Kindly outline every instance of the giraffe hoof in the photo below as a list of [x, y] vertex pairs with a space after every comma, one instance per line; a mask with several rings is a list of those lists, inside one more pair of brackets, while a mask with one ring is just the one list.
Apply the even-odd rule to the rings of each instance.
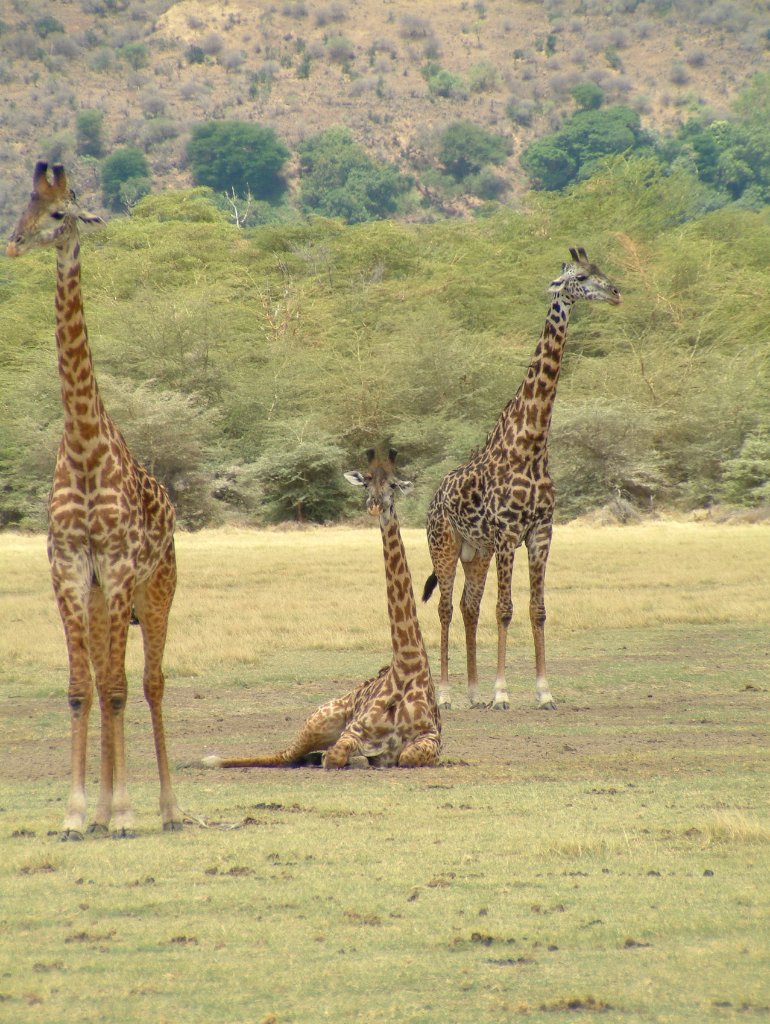
[[183, 823], [180, 821], [168, 821], [163, 824], [163, 832], [179, 832], [183, 831]]
[[93, 821], [88, 827], [87, 831], [89, 835], [99, 836], [103, 837], [109, 835], [109, 829], [107, 825]]
[[130, 828], [124, 827], [115, 830], [111, 834], [111, 839], [131, 839], [136, 838], [136, 832]]
[[510, 706], [508, 701], [502, 701], [498, 703], [493, 703], [492, 709], [498, 711], [505, 711], [509, 710]]
[[74, 829], [65, 829], [59, 836], [59, 842], [67, 842], [82, 841], [84, 837], [82, 832]]
[[539, 710], [556, 710], [557, 706], [554, 700], [552, 699], [539, 704], [538, 707]]
[[452, 705], [450, 700], [446, 700], [438, 704], [439, 710], [452, 710]]

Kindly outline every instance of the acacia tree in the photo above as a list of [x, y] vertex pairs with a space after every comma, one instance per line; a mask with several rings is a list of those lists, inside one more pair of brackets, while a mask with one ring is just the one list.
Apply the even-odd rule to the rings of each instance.
[[257, 199], [277, 202], [286, 190], [286, 184], [281, 172], [290, 152], [271, 128], [239, 121], [208, 121], [195, 126], [186, 148], [195, 184], [209, 187], [218, 192], [232, 192], [243, 197], [250, 194]]
[[446, 169], [456, 180], [460, 181], [490, 164], [501, 164], [509, 153], [509, 144], [506, 139], [471, 122], [459, 121], [451, 124], [444, 130], [440, 138], [439, 158]]

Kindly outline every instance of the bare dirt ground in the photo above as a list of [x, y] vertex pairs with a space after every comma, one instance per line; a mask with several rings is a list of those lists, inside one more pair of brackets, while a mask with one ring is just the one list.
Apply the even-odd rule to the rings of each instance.
[[[726, 649], [725, 636], [699, 637], [697, 648], [682, 636], [662, 654], [645, 656], [613, 652], [602, 657], [559, 662], [553, 682], [559, 709], [549, 712], [536, 710], [530, 681], [508, 681], [512, 705], [508, 712], [468, 709], [463, 680], [454, 679], [455, 709], [442, 713], [443, 745], [441, 766], [418, 774], [444, 774], [448, 782], [460, 784], [478, 777], [518, 780], [585, 779], [601, 784], [608, 779], [765, 770], [770, 761], [770, 733], [768, 729], [770, 646], [755, 646], [753, 656], [743, 658], [743, 671], [724, 676], [715, 653]], [[270, 752], [286, 746], [309, 714], [321, 703], [350, 689], [358, 680], [291, 683], [282, 688], [212, 688], [169, 680], [164, 707], [170, 754], [176, 772], [188, 780], [233, 774], [200, 769], [200, 758], [211, 753], [236, 756]], [[33, 781], [44, 777], [66, 780], [69, 769], [69, 726], [64, 693], [40, 701], [17, 695], [4, 701], [4, 742], [0, 751], [0, 772], [7, 781]], [[155, 780], [155, 770], [149, 716], [138, 685], [132, 681], [127, 721], [130, 780]], [[95, 778], [98, 753], [98, 708], [93, 709], [89, 761]], [[242, 771], [250, 775], [289, 771], [315, 772], [316, 768]]]

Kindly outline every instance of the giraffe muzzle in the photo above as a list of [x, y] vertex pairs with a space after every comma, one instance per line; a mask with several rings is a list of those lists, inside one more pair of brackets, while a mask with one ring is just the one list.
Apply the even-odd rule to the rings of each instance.
[[372, 503], [367, 506], [367, 510], [370, 516], [374, 517], [379, 516], [381, 509], [379, 503]]
[[8, 242], [6, 249], [6, 255], [9, 257], [17, 257], [19, 254], [17, 245], [15, 241], [12, 240]]

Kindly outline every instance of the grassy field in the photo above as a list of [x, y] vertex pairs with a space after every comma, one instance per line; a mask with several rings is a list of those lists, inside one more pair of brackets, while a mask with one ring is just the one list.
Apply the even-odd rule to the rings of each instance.
[[[377, 529], [202, 532], [178, 536], [180, 579], [167, 652], [167, 727], [178, 795], [190, 821], [182, 835], [161, 834], [149, 722], [141, 694], [139, 636], [130, 641], [129, 770], [139, 835], [132, 841], [57, 842], [69, 774], [65, 652], [41, 538], [0, 534], [0, 1022], [222, 1022], [226, 1024], [403, 1024], [497, 1024], [508, 1021], [719, 1022], [765, 1020], [770, 1013], [770, 820], [768, 812], [770, 633], [770, 528], [661, 523], [622, 528], [560, 527], [556, 533], [547, 583], [549, 670], [558, 712], [536, 712], [524, 556], [515, 573], [515, 618], [509, 636], [509, 713], [465, 709], [460, 614], [452, 630], [455, 710], [445, 714], [442, 766], [418, 771], [202, 771], [202, 755], [266, 751], [285, 744], [310, 710], [372, 673], [389, 658], [381, 550]], [[490, 689], [494, 670], [494, 584], [489, 585], [480, 633], [480, 665]], [[403, 531], [417, 590], [429, 571], [424, 533]], [[420, 612], [430, 654], [437, 662], [436, 600]], [[90, 766], [95, 788], [98, 724], [94, 722]]]

